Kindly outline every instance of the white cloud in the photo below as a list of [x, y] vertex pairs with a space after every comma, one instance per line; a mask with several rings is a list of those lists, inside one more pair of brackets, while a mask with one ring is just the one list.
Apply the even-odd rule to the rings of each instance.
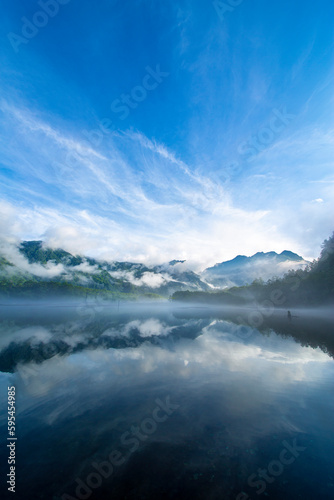
[[[0, 207], [2, 214], [0, 228], [7, 239], [43, 239], [50, 247], [63, 248], [72, 253], [83, 254], [108, 260], [135, 261], [148, 264], [163, 263], [173, 259], [186, 260], [191, 268], [199, 270], [240, 254], [251, 255], [259, 251], [274, 251], [292, 250], [308, 258], [316, 257], [321, 241], [329, 235], [330, 214], [326, 203], [312, 203], [312, 207], [326, 207], [316, 218], [316, 228], [308, 235], [303, 225], [309, 218], [309, 209], [301, 203], [298, 211], [292, 215], [292, 219], [298, 217], [291, 231], [291, 206], [272, 206], [268, 196], [258, 209], [249, 200], [253, 197], [264, 197], [265, 190], [259, 190], [258, 182], [268, 182], [263, 179], [254, 180], [255, 184], [240, 185], [240, 192], [232, 195], [232, 191], [180, 160], [166, 146], [153, 141], [137, 131], [106, 136], [100, 149], [91, 145], [80, 135], [74, 138], [72, 133], [45, 122], [26, 108], [1, 103], [7, 126], [3, 130], [4, 163], [27, 178], [26, 186], [22, 186], [20, 203], [1, 202]], [[318, 190], [315, 199], [331, 199], [324, 194], [325, 187]], [[315, 135], [314, 141], [320, 145], [330, 139]], [[143, 282], [157, 283], [157, 277], [146, 275]], [[47, 273], [60, 273], [62, 269], [51, 266]], [[295, 142], [284, 146], [284, 151], [297, 147]], [[60, 194], [53, 194], [48, 186], [58, 189]], [[68, 155], [77, 159], [68, 165]], [[15, 136], [13, 141], [5, 140], [10, 134]], [[308, 247], [306, 256], [303, 245], [306, 241]]]
[[[44, 278], [52, 278], [60, 275], [64, 273], [65, 271], [63, 264], [57, 264], [51, 261], [48, 262], [44, 265], [39, 264], [35, 263], [30, 263], [25, 257], [18, 249], [16, 245], [5, 240], [0, 240], [0, 254], [4, 256], [8, 261], [16, 266], [21, 272], [28, 273]], [[10, 272], [12, 268], [8, 267], [8, 272]]]
[[[217, 262], [231, 258], [240, 253], [241, 247], [249, 256], [259, 250], [277, 250], [291, 249], [293, 242], [281, 236], [275, 227], [270, 227], [265, 221], [265, 214], [252, 214], [232, 209], [226, 217], [215, 217], [210, 221], [199, 215], [197, 219], [198, 226], [194, 227], [189, 219], [189, 225], [184, 221], [181, 228], [169, 221], [165, 221], [166, 225], [163, 236], [158, 226], [153, 233], [142, 232], [142, 227], [127, 228], [106, 217], [97, 216], [87, 211], [69, 209], [63, 214], [57, 210], [43, 207], [26, 208], [24, 212], [10, 203], [2, 204], [3, 223], [8, 222], [5, 232], [14, 239], [40, 239], [53, 248], [62, 248], [74, 254], [81, 254], [112, 261], [121, 261], [142, 262], [147, 264], [164, 263], [174, 259], [186, 260], [190, 268], [204, 268]], [[157, 283], [162, 280], [149, 274], [142, 278], [143, 283]], [[10, 256], [25, 267], [21, 257], [14, 251]], [[51, 266], [48, 273], [62, 273], [61, 267]], [[11, 222], [14, 213], [16, 222], [13, 229]], [[129, 280], [135, 281], [130, 275]], [[163, 279], [168, 279], [166, 274]], [[273, 242], [279, 242], [279, 246]]]
[[85, 261], [80, 264], [75, 266], [69, 266], [67, 267], [67, 271], [72, 271], [86, 273], [92, 274], [90, 273], [96, 273], [100, 272], [100, 271], [97, 265], [92, 265], [88, 263], [90, 262]]
[[172, 279], [167, 273], [161, 274], [156, 274], [152, 272], [144, 272], [140, 278], [135, 278], [135, 271], [112, 271], [108, 274], [116, 278], [125, 280], [136, 286], [147, 286], [153, 288], [157, 288], [164, 284], [168, 282]]

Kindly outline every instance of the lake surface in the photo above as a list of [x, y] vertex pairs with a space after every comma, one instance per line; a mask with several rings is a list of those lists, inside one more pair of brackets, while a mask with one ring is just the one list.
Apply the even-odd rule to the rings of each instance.
[[[251, 310], [223, 310], [216, 308], [171, 304], [103, 304], [91, 302], [79, 305], [50, 304], [1, 307], [0, 340], [1, 416], [1, 498], [62, 500], [69, 499], [195, 499], [204, 500], [239, 499], [334, 499], [334, 363], [333, 320], [320, 311], [292, 311], [292, 320], [288, 320], [286, 310], [259, 314]], [[8, 472], [7, 457], [7, 386], [16, 386], [16, 494], [9, 493], [3, 479]]]

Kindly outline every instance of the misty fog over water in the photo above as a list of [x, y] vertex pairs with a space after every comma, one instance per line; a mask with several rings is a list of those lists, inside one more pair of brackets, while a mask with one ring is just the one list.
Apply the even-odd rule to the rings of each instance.
[[[20, 303], [8, 302], [0, 307], [0, 376], [4, 385], [17, 387], [17, 450], [18, 470], [16, 499], [26, 498], [28, 488], [31, 498], [65, 499], [86, 498], [167, 499], [171, 498], [244, 499], [252, 498], [295, 499], [332, 498], [334, 490], [333, 378], [334, 372], [333, 311], [329, 309], [293, 310], [289, 319], [286, 309], [276, 309], [270, 313], [249, 308], [226, 308], [174, 303], [108, 303], [74, 301], [70, 302]], [[1, 416], [1, 436], [6, 436], [7, 419]], [[0, 450], [5, 460], [6, 448], [3, 442]], [[3, 392], [0, 404], [7, 404]]]

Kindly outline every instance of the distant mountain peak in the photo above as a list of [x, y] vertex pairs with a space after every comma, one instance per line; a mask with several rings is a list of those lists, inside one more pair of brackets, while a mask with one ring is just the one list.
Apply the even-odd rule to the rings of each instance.
[[275, 251], [271, 251], [269, 252], [258, 252], [249, 258], [265, 257], [273, 257], [278, 255]]
[[290, 251], [284, 250], [280, 255], [274, 251], [266, 252], [258, 252], [249, 257], [242, 255], [237, 255], [234, 259], [216, 264], [212, 267], [205, 269], [202, 274], [205, 279], [212, 282], [215, 286], [231, 286], [235, 285], [240, 286], [249, 283], [258, 278], [267, 279], [275, 275], [282, 275], [290, 269], [304, 267], [307, 263], [302, 257]]
[[183, 263], [187, 261], [185, 260], [173, 260], [168, 263], [170, 264], [168, 265], [173, 266], [179, 263]]
[[298, 261], [303, 260], [303, 258], [297, 254], [293, 252], [286, 250], [285, 250], [279, 255], [284, 256], [289, 258], [289, 260], [294, 260]]
[[25, 248], [35, 248], [37, 249], [42, 247], [43, 243], [43, 241], [41, 240], [34, 240], [30, 241], [22, 241], [20, 245], [20, 248], [24, 249]]

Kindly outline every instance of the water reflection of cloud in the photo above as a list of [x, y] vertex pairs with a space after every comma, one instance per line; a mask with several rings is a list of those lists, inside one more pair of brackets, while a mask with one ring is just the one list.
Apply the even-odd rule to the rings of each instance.
[[[246, 343], [235, 335], [236, 325], [222, 321], [215, 321], [202, 329], [202, 334], [194, 339], [181, 338], [173, 346], [173, 350], [165, 349], [163, 345], [152, 345], [148, 340], [139, 346], [120, 349], [94, 349], [64, 357], [56, 356], [39, 364], [19, 365], [17, 376], [24, 390], [29, 390], [30, 395], [38, 396], [46, 394], [70, 379], [77, 388], [98, 385], [114, 385], [126, 387], [130, 383], [137, 384], [145, 377], [150, 376], [152, 380], [171, 376], [184, 382], [192, 380], [199, 384], [203, 381], [217, 379], [222, 385], [238, 378], [243, 378], [246, 384], [247, 377], [253, 379], [258, 378], [262, 385], [274, 392], [282, 385], [315, 379], [331, 360], [322, 350], [302, 346], [289, 339], [283, 340], [274, 334], [264, 338], [260, 333], [252, 339], [253, 343]], [[124, 327], [124, 331], [137, 328], [144, 337], [158, 334], [163, 335], [172, 329], [157, 320], [149, 319], [145, 321], [133, 321]], [[80, 341], [80, 336], [76, 333], [72, 338], [73, 344]]]
[[18, 328], [12, 325], [2, 325], [0, 328], [0, 350], [7, 346], [12, 342], [16, 342], [16, 343], [28, 341], [29, 340], [30, 345], [34, 346], [40, 342], [47, 343], [52, 337], [52, 332], [47, 328], [39, 326], [34, 326], [22, 328]]
[[106, 330], [103, 333], [104, 336], [117, 337], [129, 337], [131, 333], [139, 332], [140, 337], [164, 336], [169, 334], [175, 327], [167, 325], [156, 318], [151, 318], [144, 320], [135, 320], [131, 321], [120, 327], [112, 328]]
[[[157, 397], [164, 400], [168, 394], [173, 403], [180, 405], [176, 413], [143, 443], [136, 458], [144, 461], [152, 449], [164, 450], [154, 461], [169, 453], [178, 458], [181, 469], [197, 472], [200, 463], [201, 471], [211, 470], [214, 464], [217, 472], [226, 471], [237, 463], [249, 466], [248, 475], [273, 459], [272, 446], [291, 436], [300, 440], [306, 435], [331, 432], [329, 419], [331, 404], [327, 395], [334, 373], [333, 360], [318, 348], [304, 347], [290, 337], [284, 338], [270, 331], [263, 334], [247, 326], [244, 337], [240, 336], [239, 325], [209, 316], [205, 319], [178, 319], [168, 314], [157, 316], [149, 310], [144, 314], [123, 315], [104, 318], [102, 314], [90, 323], [83, 320], [44, 324], [30, 330], [14, 327], [10, 330], [25, 342], [33, 337], [32, 332], [47, 346], [59, 339], [70, 347], [63, 352], [41, 362], [19, 363], [16, 373], [0, 376], [17, 386], [18, 402], [18, 418], [22, 435], [21, 443], [27, 443], [26, 455], [34, 468], [39, 459], [51, 460], [45, 451], [29, 448], [31, 437], [37, 435], [60, 453], [57, 460], [72, 478], [85, 476], [92, 471], [92, 462], [105, 460], [111, 450], [120, 446], [120, 436], [152, 414]], [[113, 349], [106, 341], [115, 341]]]

